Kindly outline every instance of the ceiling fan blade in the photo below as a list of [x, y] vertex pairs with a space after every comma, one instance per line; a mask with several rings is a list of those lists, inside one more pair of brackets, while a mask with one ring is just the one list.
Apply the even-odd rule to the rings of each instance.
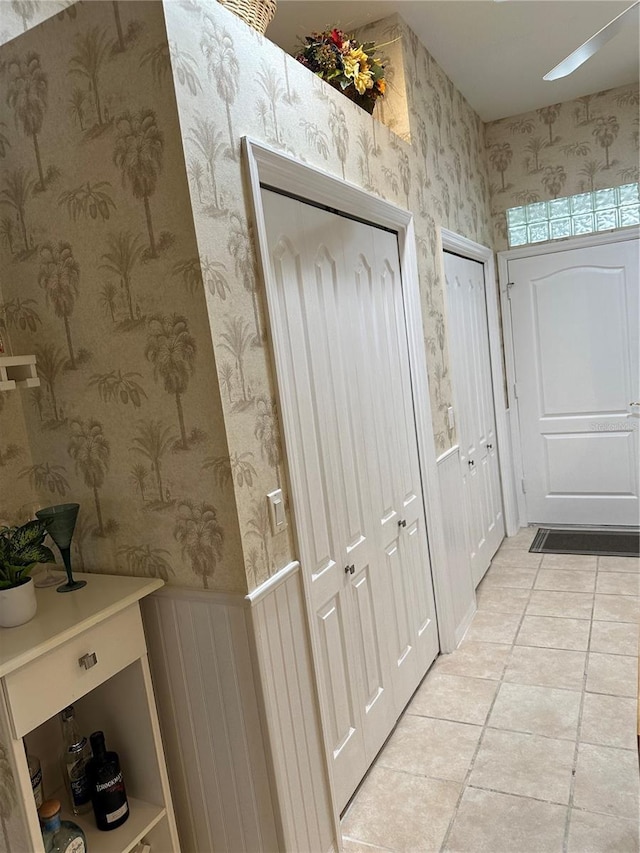
[[591, 57], [609, 41], [620, 32], [625, 24], [630, 23], [628, 17], [633, 11], [637, 14], [640, 4], [640, 0], [635, 2], [591, 37], [543, 77], [544, 81], [552, 81], [567, 76], [573, 72]]

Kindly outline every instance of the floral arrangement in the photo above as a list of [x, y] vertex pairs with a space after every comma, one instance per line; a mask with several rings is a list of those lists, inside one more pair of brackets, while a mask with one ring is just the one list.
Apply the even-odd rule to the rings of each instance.
[[385, 90], [384, 68], [376, 55], [376, 45], [372, 42], [361, 44], [353, 37], [336, 28], [319, 33], [313, 33], [305, 38], [302, 48], [295, 58], [320, 77], [371, 114], [377, 99], [384, 96]]

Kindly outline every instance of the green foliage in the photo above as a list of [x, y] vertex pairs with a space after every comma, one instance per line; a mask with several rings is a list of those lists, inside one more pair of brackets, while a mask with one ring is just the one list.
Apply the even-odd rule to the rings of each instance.
[[32, 520], [19, 527], [0, 527], [0, 589], [12, 588], [20, 585], [29, 575], [32, 568], [39, 562], [46, 563], [55, 561], [53, 554], [49, 548], [42, 544], [46, 535], [46, 528], [44, 523], [38, 520]]

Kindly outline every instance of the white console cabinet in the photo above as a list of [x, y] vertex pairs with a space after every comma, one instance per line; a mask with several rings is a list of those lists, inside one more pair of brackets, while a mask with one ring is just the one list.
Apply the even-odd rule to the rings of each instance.
[[[15, 803], [23, 826], [18, 826], [18, 841], [11, 853], [23, 853], [22, 844], [31, 853], [44, 852], [23, 744], [41, 760], [45, 796], [61, 799], [64, 814], [81, 825], [86, 834], [88, 853], [129, 853], [144, 841], [154, 853], [178, 853], [179, 846], [148, 663], [139, 601], [163, 585], [161, 580], [88, 574], [76, 577], [87, 580], [87, 587], [67, 594], [58, 594], [55, 587], [37, 590], [38, 610], [35, 619], [20, 627], [0, 630], [0, 731], [14, 779]], [[60, 768], [61, 732], [58, 712], [73, 703], [81, 732], [87, 736], [96, 729], [104, 731], [108, 748], [119, 752], [130, 806], [130, 817], [121, 827], [108, 833], [96, 830], [92, 812], [81, 817], [69, 816]]]

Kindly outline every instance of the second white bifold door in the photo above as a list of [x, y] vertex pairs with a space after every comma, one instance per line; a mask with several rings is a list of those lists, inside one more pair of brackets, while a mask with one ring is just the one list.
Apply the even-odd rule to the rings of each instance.
[[270, 305], [281, 402], [288, 412], [285, 433], [297, 535], [315, 637], [316, 659], [336, 805], [342, 811], [437, 653], [438, 643], [413, 407], [397, 235], [263, 189], [262, 194], [275, 293]]
[[484, 272], [484, 264], [445, 251], [444, 256], [448, 325], [457, 416], [457, 426], [462, 478], [464, 487], [471, 569], [475, 585], [480, 582], [504, 537], [505, 529], [495, 419]]

